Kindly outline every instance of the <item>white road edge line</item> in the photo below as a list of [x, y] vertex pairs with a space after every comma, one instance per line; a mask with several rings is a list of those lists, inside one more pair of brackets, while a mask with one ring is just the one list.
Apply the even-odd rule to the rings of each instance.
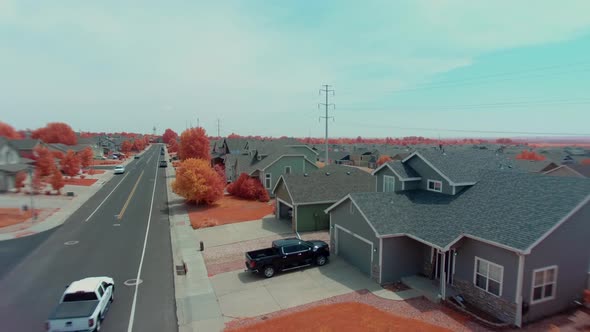
[[[146, 249], [149, 232], [154, 200], [157, 181], [158, 171], [158, 163], [156, 162], [156, 170], [152, 195], [146, 231], [142, 252], [137, 275], [136, 280], [140, 280], [142, 267]], [[131, 310], [128, 328], [127, 331], [131, 332], [133, 328], [134, 317], [137, 299], [139, 283], [135, 285], [134, 295]]]
[[85, 221], [86, 222], [88, 222], [91, 218], [99, 209], [106, 201], [110, 196], [118, 187], [124, 180], [126, 176], [130, 174], [127, 172], [123, 178], [121, 180], [114, 188], [105, 198], [100, 204], [90, 215]]

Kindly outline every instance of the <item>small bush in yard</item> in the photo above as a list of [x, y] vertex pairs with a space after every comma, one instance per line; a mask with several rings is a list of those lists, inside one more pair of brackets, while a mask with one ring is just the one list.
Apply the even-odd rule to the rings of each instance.
[[228, 193], [237, 197], [249, 200], [258, 200], [264, 202], [266, 202], [270, 200], [268, 193], [264, 188], [261, 183], [257, 178], [253, 178], [249, 177], [246, 173], [242, 173], [239, 178], [228, 186], [227, 189]]

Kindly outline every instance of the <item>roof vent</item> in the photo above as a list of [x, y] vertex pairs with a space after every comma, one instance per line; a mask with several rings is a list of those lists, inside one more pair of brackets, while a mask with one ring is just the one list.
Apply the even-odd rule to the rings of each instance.
[[326, 172], [325, 175], [328, 176], [331, 174], [328, 172]]
[[304, 177], [307, 177], [308, 175], [308, 173], [304, 173]]
[[351, 175], [351, 172], [349, 171], [346, 172], [347, 175]]

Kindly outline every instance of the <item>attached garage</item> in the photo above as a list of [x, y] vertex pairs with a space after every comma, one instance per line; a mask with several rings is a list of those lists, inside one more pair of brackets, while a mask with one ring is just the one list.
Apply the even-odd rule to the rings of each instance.
[[371, 274], [372, 261], [373, 245], [370, 241], [340, 226], [336, 225], [335, 228], [335, 240], [336, 254], [358, 268], [362, 272], [368, 275]]
[[292, 205], [279, 198], [277, 198], [277, 210], [276, 208], [278, 218], [280, 219], [289, 220], [292, 218], [289, 214], [289, 210], [292, 210]]

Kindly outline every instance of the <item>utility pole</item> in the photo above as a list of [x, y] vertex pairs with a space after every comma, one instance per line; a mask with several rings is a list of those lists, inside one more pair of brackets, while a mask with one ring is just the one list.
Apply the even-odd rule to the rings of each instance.
[[197, 118], [197, 128], [201, 127], [200, 126], [200, 122], [198, 116]]
[[335, 104], [333, 104], [329, 103], [329, 97], [330, 91], [334, 97], [334, 93], [335, 94], [333, 89], [329, 89], [330, 85], [323, 85], [325, 89], [321, 89], [319, 90], [320, 96], [322, 92], [325, 93], [325, 103], [320, 103], [319, 102], [318, 107], [322, 105], [325, 106], [325, 116], [319, 118], [321, 119], [325, 119], [325, 165], [329, 165], [328, 146], [328, 122], [329, 118], [335, 119], [332, 117], [328, 116], [329, 107], [331, 106], [335, 109]]
[[217, 136], [220, 137], [220, 119], [217, 119]]

